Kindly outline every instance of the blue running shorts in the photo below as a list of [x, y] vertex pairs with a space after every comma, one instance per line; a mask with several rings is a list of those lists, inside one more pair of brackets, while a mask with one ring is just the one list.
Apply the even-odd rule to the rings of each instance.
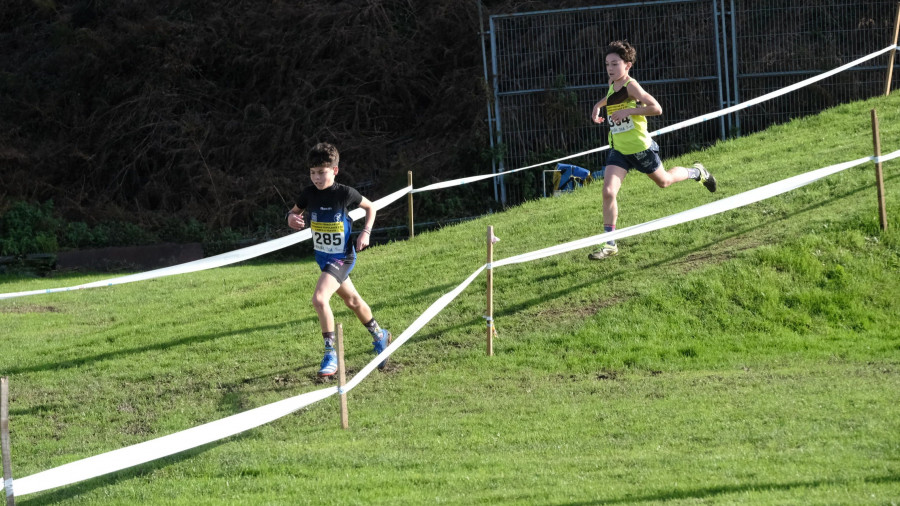
[[606, 160], [606, 166], [612, 165], [621, 167], [628, 171], [635, 167], [640, 172], [646, 174], [651, 174], [661, 167], [662, 162], [659, 156], [659, 145], [654, 141], [648, 149], [640, 152], [629, 155], [624, 155], [617, 151], [612, 149]]
[[343, 258], [335, 259], [333, 258], [319, 264], [322, 272], [330, 274], [341, 284], [348, 279], [351, 272], [355, 266], [356, 258], [355, 253], [351, 251], [351, 254]]

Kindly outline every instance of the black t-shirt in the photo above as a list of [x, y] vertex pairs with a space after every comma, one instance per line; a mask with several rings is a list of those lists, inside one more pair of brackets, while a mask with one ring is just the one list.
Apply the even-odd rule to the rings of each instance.
[[311, 185], [303, 189], [300, 195], [296, 200], [296, 206], [309, 213], [309, 221], [317, 260], [334, 259], [343, 258], [352, 253], [353, 249], [350, 243], [350, 235], [352, 227], [352, 220], [349, 215], [349, 211], [358, 207], [363, 198], [359, 192], [353, 188], [339, 183], [335, 183], [324, 190], [320, 190]]

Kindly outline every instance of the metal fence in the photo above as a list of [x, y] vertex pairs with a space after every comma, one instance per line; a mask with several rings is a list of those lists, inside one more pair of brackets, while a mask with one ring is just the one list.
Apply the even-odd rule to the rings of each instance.
[[[607, 128], [589, 121], [590, 108], [605, 95], [608, 84], [602, 52], [610, 40], [627, 39], [639, 50], [631, 75], [663, 105], [664, 116], [650, 118], [650, 129], [654, 130], [771, 92], [884, 48], [892, 42], [897, 0], [798, 0], [661, 0], [489, 16], [488, 22], [489, 50], [485, 51], [485, 77], [494, 94], [489, 111], [493, 139], [502, 154], [497, 170], [511, 169], [606, 145]], [[860, 66], [774, 100], [725, 117], [669, 133], [659, 139], [663, 159], [708, 146], [720, 139], [761, 130], [775, 123], [818, 112], [840, 103], [867, 98], [883, 93], [888, 59], [887, 54]], [[496, 198], [512, 205], [540, 194], [540, 173], [526, 171], [499, 181]], [[594, 171], [605, 164], [606, 152], [570, 161]]]

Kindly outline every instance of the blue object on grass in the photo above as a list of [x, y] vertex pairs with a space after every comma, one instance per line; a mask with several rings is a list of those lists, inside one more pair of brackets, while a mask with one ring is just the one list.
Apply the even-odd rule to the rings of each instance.
[[574, 190], [575, 186], [580, 186], [584, 183], [586, 179], [592, 176], [591, 172], [587, 169], [575, 165], [558, 163], [556, 169], [561, 173], [559, 183], [558, 190], [565, 191], [570, 191]]

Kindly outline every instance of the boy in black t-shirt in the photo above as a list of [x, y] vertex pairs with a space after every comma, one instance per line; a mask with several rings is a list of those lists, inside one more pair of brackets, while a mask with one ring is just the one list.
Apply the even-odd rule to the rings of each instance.
[[[330, 298], [336, 292], [365, 326], [372, 336], [375, 354], [380, 354], [391, 341], [391, 334], [377, 323], [368, 304], [361, 297], [349, 277], [356, 261], [356, 252], [368, 247], [376, 212], [372, 203], [353, 188], [335, 182], [335, 177], [338, 173], [339, 154], [336, 147], [327, 143], [319, 143], [309, 152], [310, 175], [313, 185], [304, 188], [287, 217], [288, 224], [292, 229], [301, 230], [306, 224], [302, 213], [308, 210], [316, 260], [322, 271], [313, 294], [312, 303], [318, 316], [325, 344], [325, 353], [318, 373], [320, 377], [332, 376], [337, 370], [337, 358], [334, 350], [335, 328], [333, 313], [330, 307]], [[366, 211], [365, 226], [357, 239], [355, 248], [350, 242], [352, 223], [349, 213], [351, 207], [360, 207]], [[385, 365], [385, 361], [378, 366], [381, 370]]]

